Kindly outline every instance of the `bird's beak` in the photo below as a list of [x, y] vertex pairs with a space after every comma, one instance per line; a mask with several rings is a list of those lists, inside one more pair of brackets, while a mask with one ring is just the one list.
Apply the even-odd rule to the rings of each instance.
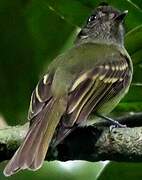
[[120, 22], [124, 20], [125, 16], [128, 14], [128, 10], [126, 10], [123, 12], [115, 18], [115, 20]]

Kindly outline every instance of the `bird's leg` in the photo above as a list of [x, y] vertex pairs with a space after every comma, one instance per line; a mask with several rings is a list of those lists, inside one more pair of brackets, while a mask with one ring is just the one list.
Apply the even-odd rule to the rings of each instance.
[[128, 126], [122, 124], [117, 121], [116, 121], [113, 119], [99, 114], [97, 114], [97, 116], [106, 120], [112, 124], [112, 127], [124, 128]]

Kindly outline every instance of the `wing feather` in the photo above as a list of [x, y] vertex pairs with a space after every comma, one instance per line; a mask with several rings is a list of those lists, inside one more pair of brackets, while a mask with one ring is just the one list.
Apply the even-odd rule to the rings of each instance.
[[118, 90], [114, 90], [114, 85], [118, 87], [120, 83], [124, 78], [127, 72], [127, 70], [129, 70], [127, 62], [124, 56], [121, 60], [117, 61], [111, 61], [97, 66], [92, 70], [88, 74], [85, 79], [76, 85], [78, 85], [74, 90], [74, 91], [70, 93], [70, 97], [69, 99], [67, 112], [69, 116], [70, 117], [68, 122], [65, 123], [69, 126], [73, 126], [74, 123], [79, 124], [83, 121], [85, 121], [92, 110], [97, 109], [97, 108], [100, 104], [101, 103], [105, 103], [106, 98], [108, 100], [112, 98], [125, 87], [120, 86], [120, 88], [118, 92]]
[[28, 115], [28, 119], [30, 120], [34, 119], [32, 118], [39, 114], [39, 112], [41, 112], [44, 106], [49, 102], [52, 97], [51, 89], [52, 79], [53, 81], [53, 76], [49, 74], [46, 74], [39, 82], [36, 87], [32, 94], [30, 104]]

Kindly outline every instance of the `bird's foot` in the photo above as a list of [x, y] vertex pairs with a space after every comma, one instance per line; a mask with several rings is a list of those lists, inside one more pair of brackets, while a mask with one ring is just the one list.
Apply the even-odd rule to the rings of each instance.
[[113, 132], [111, 131], [115, 128], [126, 128], [128, 126], [118, 123], [116, 120], [117, 124], [114, 124], [109, 127], [110, 132]]

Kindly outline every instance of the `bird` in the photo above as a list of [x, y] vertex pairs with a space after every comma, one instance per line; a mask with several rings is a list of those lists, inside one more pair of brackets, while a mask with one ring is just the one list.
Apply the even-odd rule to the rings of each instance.
[[[30, 123], [29, 129], [22, 143], [4, 169], [4, 176], [10, 176], [19, 171], [26, 169], [35, 171], [41, 167], [50, 146], [60, 144], [74, 127], [82, 127], [90, 125], [93, 125], [98, 118], [107, 116], [116, 106], [128, 91], [132, 80], [133, 72], [133, 68], [132, 61], [127, 51], [124, 46], [124, 20], [128, 11], [121, 11], [106, 3], [101, 3], [95, 8], [85, 22], [82, 28], [78, 34], [72, 47], [62, 54], [58, 55], [51, 63], [48, 67], [47, 72], [40, 80], [32, 93], [28, 115], [28, 119]], [[89, 120], [89, 116], [93, 112], [95, 118]]]

